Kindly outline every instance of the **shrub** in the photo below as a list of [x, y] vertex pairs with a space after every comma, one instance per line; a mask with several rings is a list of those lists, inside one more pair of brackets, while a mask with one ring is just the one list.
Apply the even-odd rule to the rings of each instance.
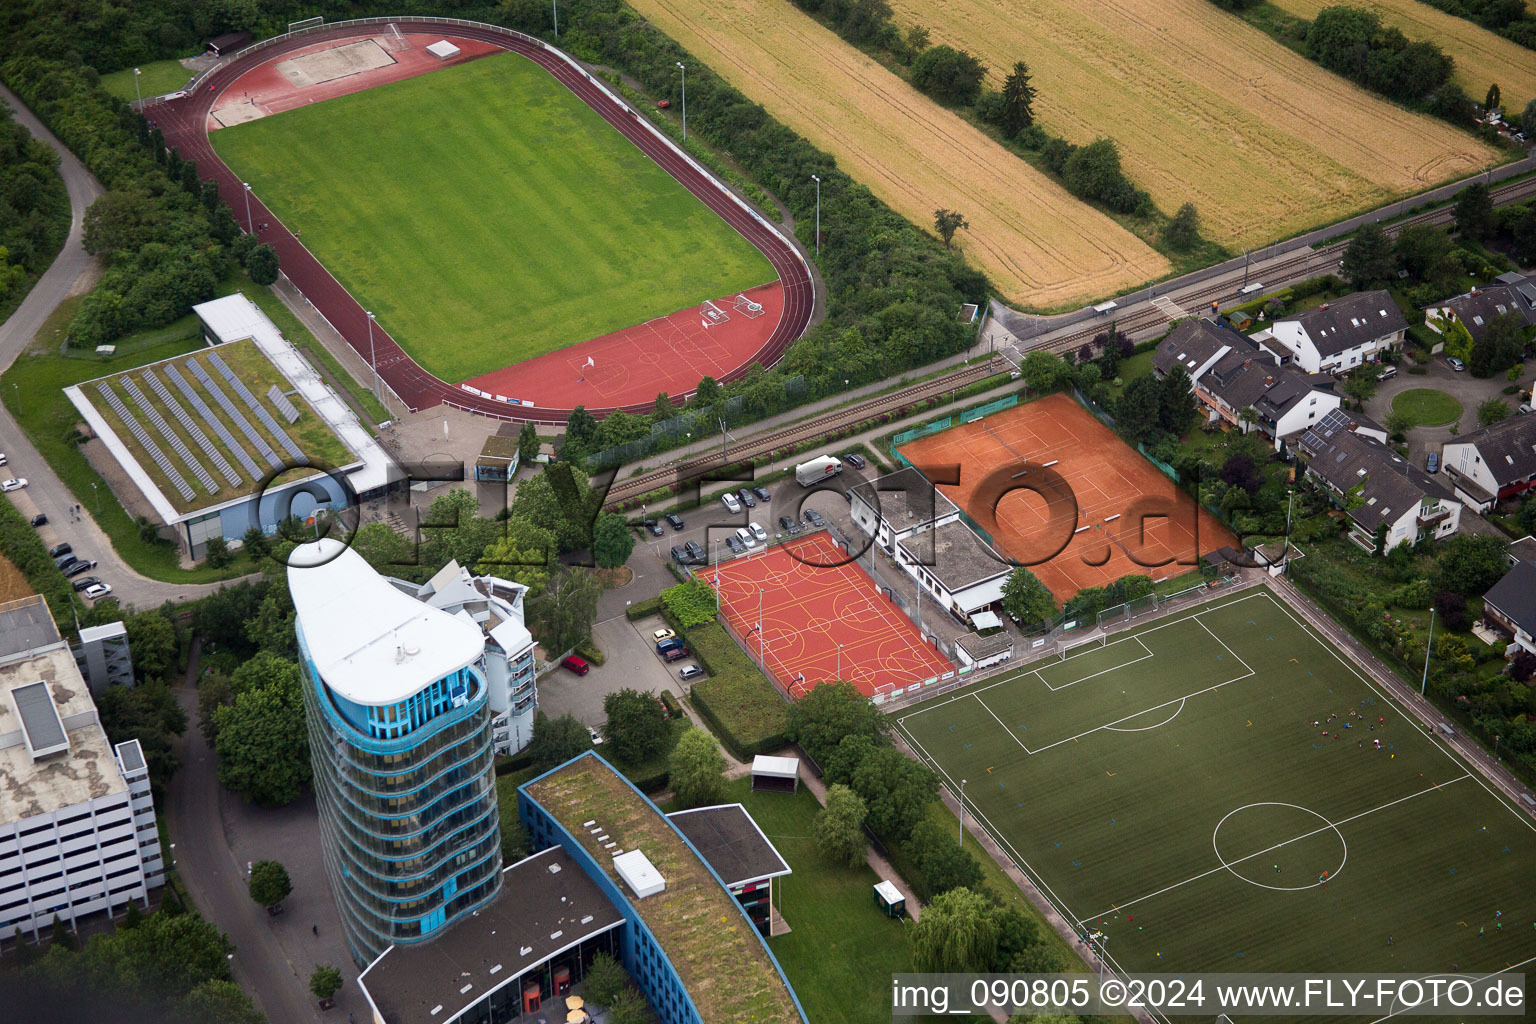
[[695, 577], [688, 581], [666, 589], [659, 595], [662, 605], [681, 629], [689, 629], [713, 621], [717, 612], [717, 598], [713, 588], [699, 578]]
[[718, 623], [711, 623], [688, 630], [687, 641], [695, 656], [711, 677], [693, 685], [690, 696], [694, 706], [736, 760], [746, 761], [756, 754], [769, 752], [787, 745], [788, 704], [783, 696], [742, 651]]

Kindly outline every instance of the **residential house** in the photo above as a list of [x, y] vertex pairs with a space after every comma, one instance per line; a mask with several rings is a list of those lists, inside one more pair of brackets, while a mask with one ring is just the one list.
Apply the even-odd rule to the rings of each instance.
[[[1340, 406], [1341, 398], [1332, 391], [1332, 378], [1310, 375], [1292, 365], [1281, 365], [1276, 356], [1258, 347], [1237, 331], [1207, 319], [1194, 319], [1181, 322], [1158, 346], [1153, 355], [1154, 371], [1163, 378], [1177, 365], [1189, 372], [1194, 394], [1211, 422], [1224, 421], [1245, 431], [1260, 430], [1279, 450], [1286, 439], [1298, 434]], [[1246, 409], [1254, 410], [1250, 417], [1243, 416]]]
[[1253, 335], [1253, 341], [1285, 361], [1294, 363], [1310, 373], [1341, 373], [1379, 359], [1384, 352], [1401, 347], [1408, 328], [1406, 319], [1385, 289], [1351, 294], [1289, 318], [1274, 321], [1268, 328]]
[[1306, 474], [1322, 483], [1350, 520], [1350, 539], [1369, 552], [1376, 552], [1378, 530], [1385, 530], [1383, 553], [1403, 544], [1414, 544], [1426, 539], [1442, 540], [1457, 533], [1462, 506], [1439, 483], [1385, 445], [1350, 428], [1348, 415], [1340, 410], [1302, 436], [1298, 446], [1307, 463]]
[[1512, 497], [1519, 496], [1536, 487], [1536, 415], [1518, 415], [1471, 433], [1454, 438], [1444, 446], [1442, 457], [1444, 471], [1452, 483], [1456, 496], [1479, 512], [1485, 512]]
[[[1427, 317], [1461, 322], [1475, 341], [1484, 338], [1489, 320], [1509, 312], [1515, 312], [1521, 316], [1526, 327], [1536, 325], [1536, 280], [1517, 273], [1499, 275], [1495, 284], [1485, 288], [1475, 288], [1468, 292], [1429, 306], [1424, 309]], [[1430, 329], [1441, 333], [1434, 319], [1427, 319], [1426, 324]]]
[[1506, 650], [1506, 655], [1511, 656], [1521, 649], [1536, 655], [1536, 563], [1521, 560], [1484, 595], [1484, 621], [1493, 623], [1512, 636], [1512, 642]]

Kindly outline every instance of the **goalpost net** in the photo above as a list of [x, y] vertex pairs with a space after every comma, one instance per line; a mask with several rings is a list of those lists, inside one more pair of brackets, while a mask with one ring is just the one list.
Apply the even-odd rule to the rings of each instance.
[[324, 24], [324, 16], [315, 16], [288, 23], [288, 32], [291, 33], [309, 28], [318, 27]]
[[729, 315], [712, 301], [706, 301], [698, 308], [703, 319], [706, 327], [725, 323], [730, 319]]
[[734, 308], [750, 319], [761, 316], [764, 311], [762, 304], [746, 297], [744, 293], [739, 293], [734, 302]]
[[1102, 629], [1095, 629], [1076, 637], [1061, 636], [1057, 642], [1057, 651], [1062, 662], [1067, 660], [1080, 650], [1094, 646], [1103, 646], [1107, 635]]

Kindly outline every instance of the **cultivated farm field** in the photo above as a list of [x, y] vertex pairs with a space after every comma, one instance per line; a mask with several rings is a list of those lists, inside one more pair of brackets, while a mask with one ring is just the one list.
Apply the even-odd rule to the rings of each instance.
[[[1456, 61], [1455, 79], [1476, 101], [1481, 102], [1491, 83], [1499, 83], [1505, 108], [1516, 115], [1536, 93], [1536, 56], [1533, 52], [1466, 19], [1444, 13], [1419, 0], [1351, 0], [1352, 5], [1367, 8], [1378, 15], [1384, 25], [1396, 27], [1412, 41], [1427, 40], [1436, 44]], [[1291, 14], [1311, 20], [1325, 7], [1333, 5], [1334, 0], [1271, 0], [1280, 8]]]
[[1039, 307], [1059, 307], [1118, 292], [1163, 275], [1170, 266], [1161, 255], [1106, 216], [1083, 203], [952, 112], [935, 103], [784, 0], [631, 0], [633, 7], [780, 120], [837, 158], [839, 166], [912, 222], [930, 229], [935, 208], [958, 209], [971, 224], [956, 241], [1009, 300]]
[[1028, 62], [1038, 91], [1037, 114], [1047, 129], [1081, 145], [1103, 134], [1117, 140], [1128, 173], [1169, 214], [1187, 200], [1197, 204], [1208, 236], [1228, 246], [1262, 244], [1479, 170], [1497, 159], [1495, 151], [1443, 122], [1404, 110], [1330, 73], [1206, 0], [891, 0], [898, 23], [928, 25], [936, 42], [967, 48], [985, 60], [995, 89], [1017, 59]]

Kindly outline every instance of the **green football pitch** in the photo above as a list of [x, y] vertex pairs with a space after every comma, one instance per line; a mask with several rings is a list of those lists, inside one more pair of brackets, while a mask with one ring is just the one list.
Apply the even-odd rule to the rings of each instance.
[[966, 807], [1084, 935], [1100, 931], [1109, 961], [1128, 971], [1526, 971], [1536, 952], [1536, 827], [1426, 731], [1425, 724], [1388, 698], [1266, 588], [1258, 588], [1077, 649], [898, 715], [899, 729], [956, 791], [964, 778]]
[[214, 148], [334, 275], [419, 363], [443, 380], [456, 382], [776, 279], [768, 259], [548, 73], [517, 54], [499, 54], [212, 132]]

